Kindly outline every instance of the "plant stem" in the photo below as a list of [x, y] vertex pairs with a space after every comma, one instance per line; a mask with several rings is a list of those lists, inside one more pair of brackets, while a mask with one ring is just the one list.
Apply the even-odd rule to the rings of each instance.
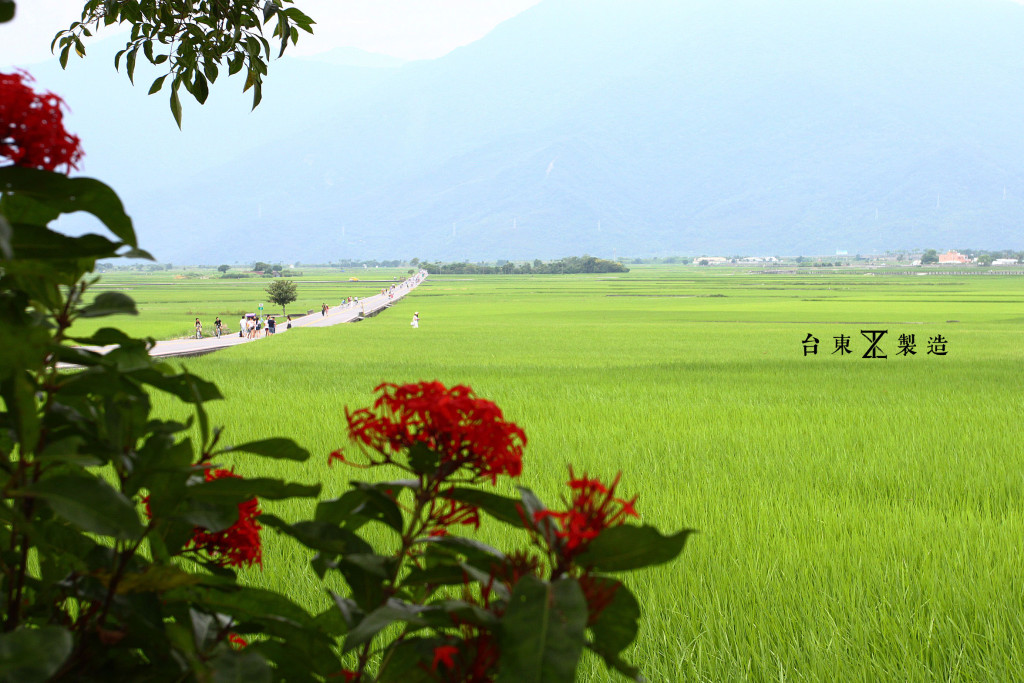
[[[392, 576], [387, 579], [384, 588], [384, 603], [397, 592], [396, 586], [403, 567], [403, 562], [416, 539], [422, 532], [427, 522], [420, 519], [425, 508], [431, 501], [436, 493], [436, 487], [425, 488], [422, 483], [416, 494], [416, 502], [411, 514], [411, 519], [408, 529], [402, 536]], [[372, 639], [364, 644], [360, 652], [357, 671], [361, 678], [369, 659], [372, 643]]]

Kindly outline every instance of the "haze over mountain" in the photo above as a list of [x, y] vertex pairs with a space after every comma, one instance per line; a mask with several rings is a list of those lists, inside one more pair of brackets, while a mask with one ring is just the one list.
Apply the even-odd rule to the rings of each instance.
[[272, 63], [261, 106], [251, 115], [237, 79], [216, 83], [207, 107], [186, 107], [183, 134], [177, 131], [166, 108], [166, 93], [145, 97], [152, 76], [137, 76], [134, 90], [110, 68], [111, 45], [99, 44], [62, 74], [52, 63], [32, 69], [41, 86], [62, 93], [75, 111], [68, 126], [80, 134], [87, 150], [86, 173], [104, 179], [120, 192], [146, 246], [162, 261], [219, 263], [271, 258], [317, 262], [346, 258], [515, 259], [589, 253], [601, 256], [667, 254], [817, 254], [925, 247], [1023, 248], [1024, 230], [1024, 6], [1004, 0], [545, 0], [475, 43], [435, 60], [397, 64], [385, 58], [340, 52], [334, 60], [286, 59]]

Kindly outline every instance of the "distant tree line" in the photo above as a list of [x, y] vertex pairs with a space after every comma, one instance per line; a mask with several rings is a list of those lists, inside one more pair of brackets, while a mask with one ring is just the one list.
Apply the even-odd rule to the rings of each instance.
[[518, 262], [500, 260], [494, 265], [481, 263], [455, 262], [449, 263], [423, 261], [418, 265], [431, 274], [567, 274], [590, 273], [620, 273], [629, 272], [628, 268], [621, 263], [585, 255], [581, 257], [568, 257], [553, 261], [543, 261], [539, 260]]

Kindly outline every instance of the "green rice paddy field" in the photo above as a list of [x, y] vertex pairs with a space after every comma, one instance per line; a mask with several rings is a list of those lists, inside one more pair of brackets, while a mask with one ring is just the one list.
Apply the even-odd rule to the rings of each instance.
[[[1024, 364], [1024, 277], [915, 275], [875, 272], [772, 275], [728, 269], [641, 267], [617, 276], [433, 276], [398, 305], [365, 323], [303, 330], [184, 362], [191, 370], [218, 383], [228, 400], [208, 406], [215, 421], [226, 425], [228, 442], [288, 434], [316, 455], [304, 465], [282, 465], [273, 474], [324, 484], [326, 496], [339, 495], [358, 472], [327, 466], [327, 453], [346, 444], [344, 409], [370, 404], [376, 384], [431, 379], [470, 385], [525, 429], [529, 439], [522, 482], [551, 502], [560, 497], [569, 466], [608, 478], [622, 470], [621, 492], [636, 495], [642, 520], [666, 531], [686, 526], [700, 530], [676, 562], [639, 573], [629, 581], [644, 606], [643, 632], [629, 655], [651, 681], [926, 681], [1024, 681], [1024, 429]], [[205, 318], [243, 306], [230, 288], [188, 281], [152, 302], [150, 291], [126, 277], [118, 284], [139, 300], [143, 315], [127, 324], [158, 337], [173, 319]], [[303, 555], [269, 533], [263, 572], [253, 571], [248, 580], [283, 590], [313, 610], [329, 603]], [[879, 345], [887, 359], [865, 359], [865, 330], [889, 330]], [[353, 294], [340, 282], [310, 292], [315, 305]], [[584, 660], [580, 681], [614, 680], [598, 661]], [[482, 529], [484, 540], [506, 547], [514, 541], [496, 526]], [[240, 459], [233, 464], [244, 475], [267, 474], [268, 465]], [[896, 355], [901, 334], [914, 335], [917, 355]], [[311, 510], [296, 503], [274, 506], [274, 513], [295, 517]], [[947, 340], [945, 357], [926, 353], [936, 334]], [[810, 334], [820, 340], [819, 354], [805, 356], [802, 342]], [[851, 337], [851, 355], [832, 354], [840, 335]], [[420, 311], [421, 329], [409, 328], [413, 310]]]

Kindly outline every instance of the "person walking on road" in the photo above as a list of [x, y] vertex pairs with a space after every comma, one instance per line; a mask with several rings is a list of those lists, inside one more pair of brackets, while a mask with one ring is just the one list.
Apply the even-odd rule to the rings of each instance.
[[239, 337], [244, 337], [244, 332], [246, 328], [246, 324], [247, 318], [243, 315], [239, 321]]
[[195, 331], [196, 339], [202, 339], [202, 325], [199, 318], [196, 318], [195, 323]]
[[268, 335], [274, 335], [276, 332], [276, 322], [274, 317], [269, 317], [267, 323], [267, 329]]

